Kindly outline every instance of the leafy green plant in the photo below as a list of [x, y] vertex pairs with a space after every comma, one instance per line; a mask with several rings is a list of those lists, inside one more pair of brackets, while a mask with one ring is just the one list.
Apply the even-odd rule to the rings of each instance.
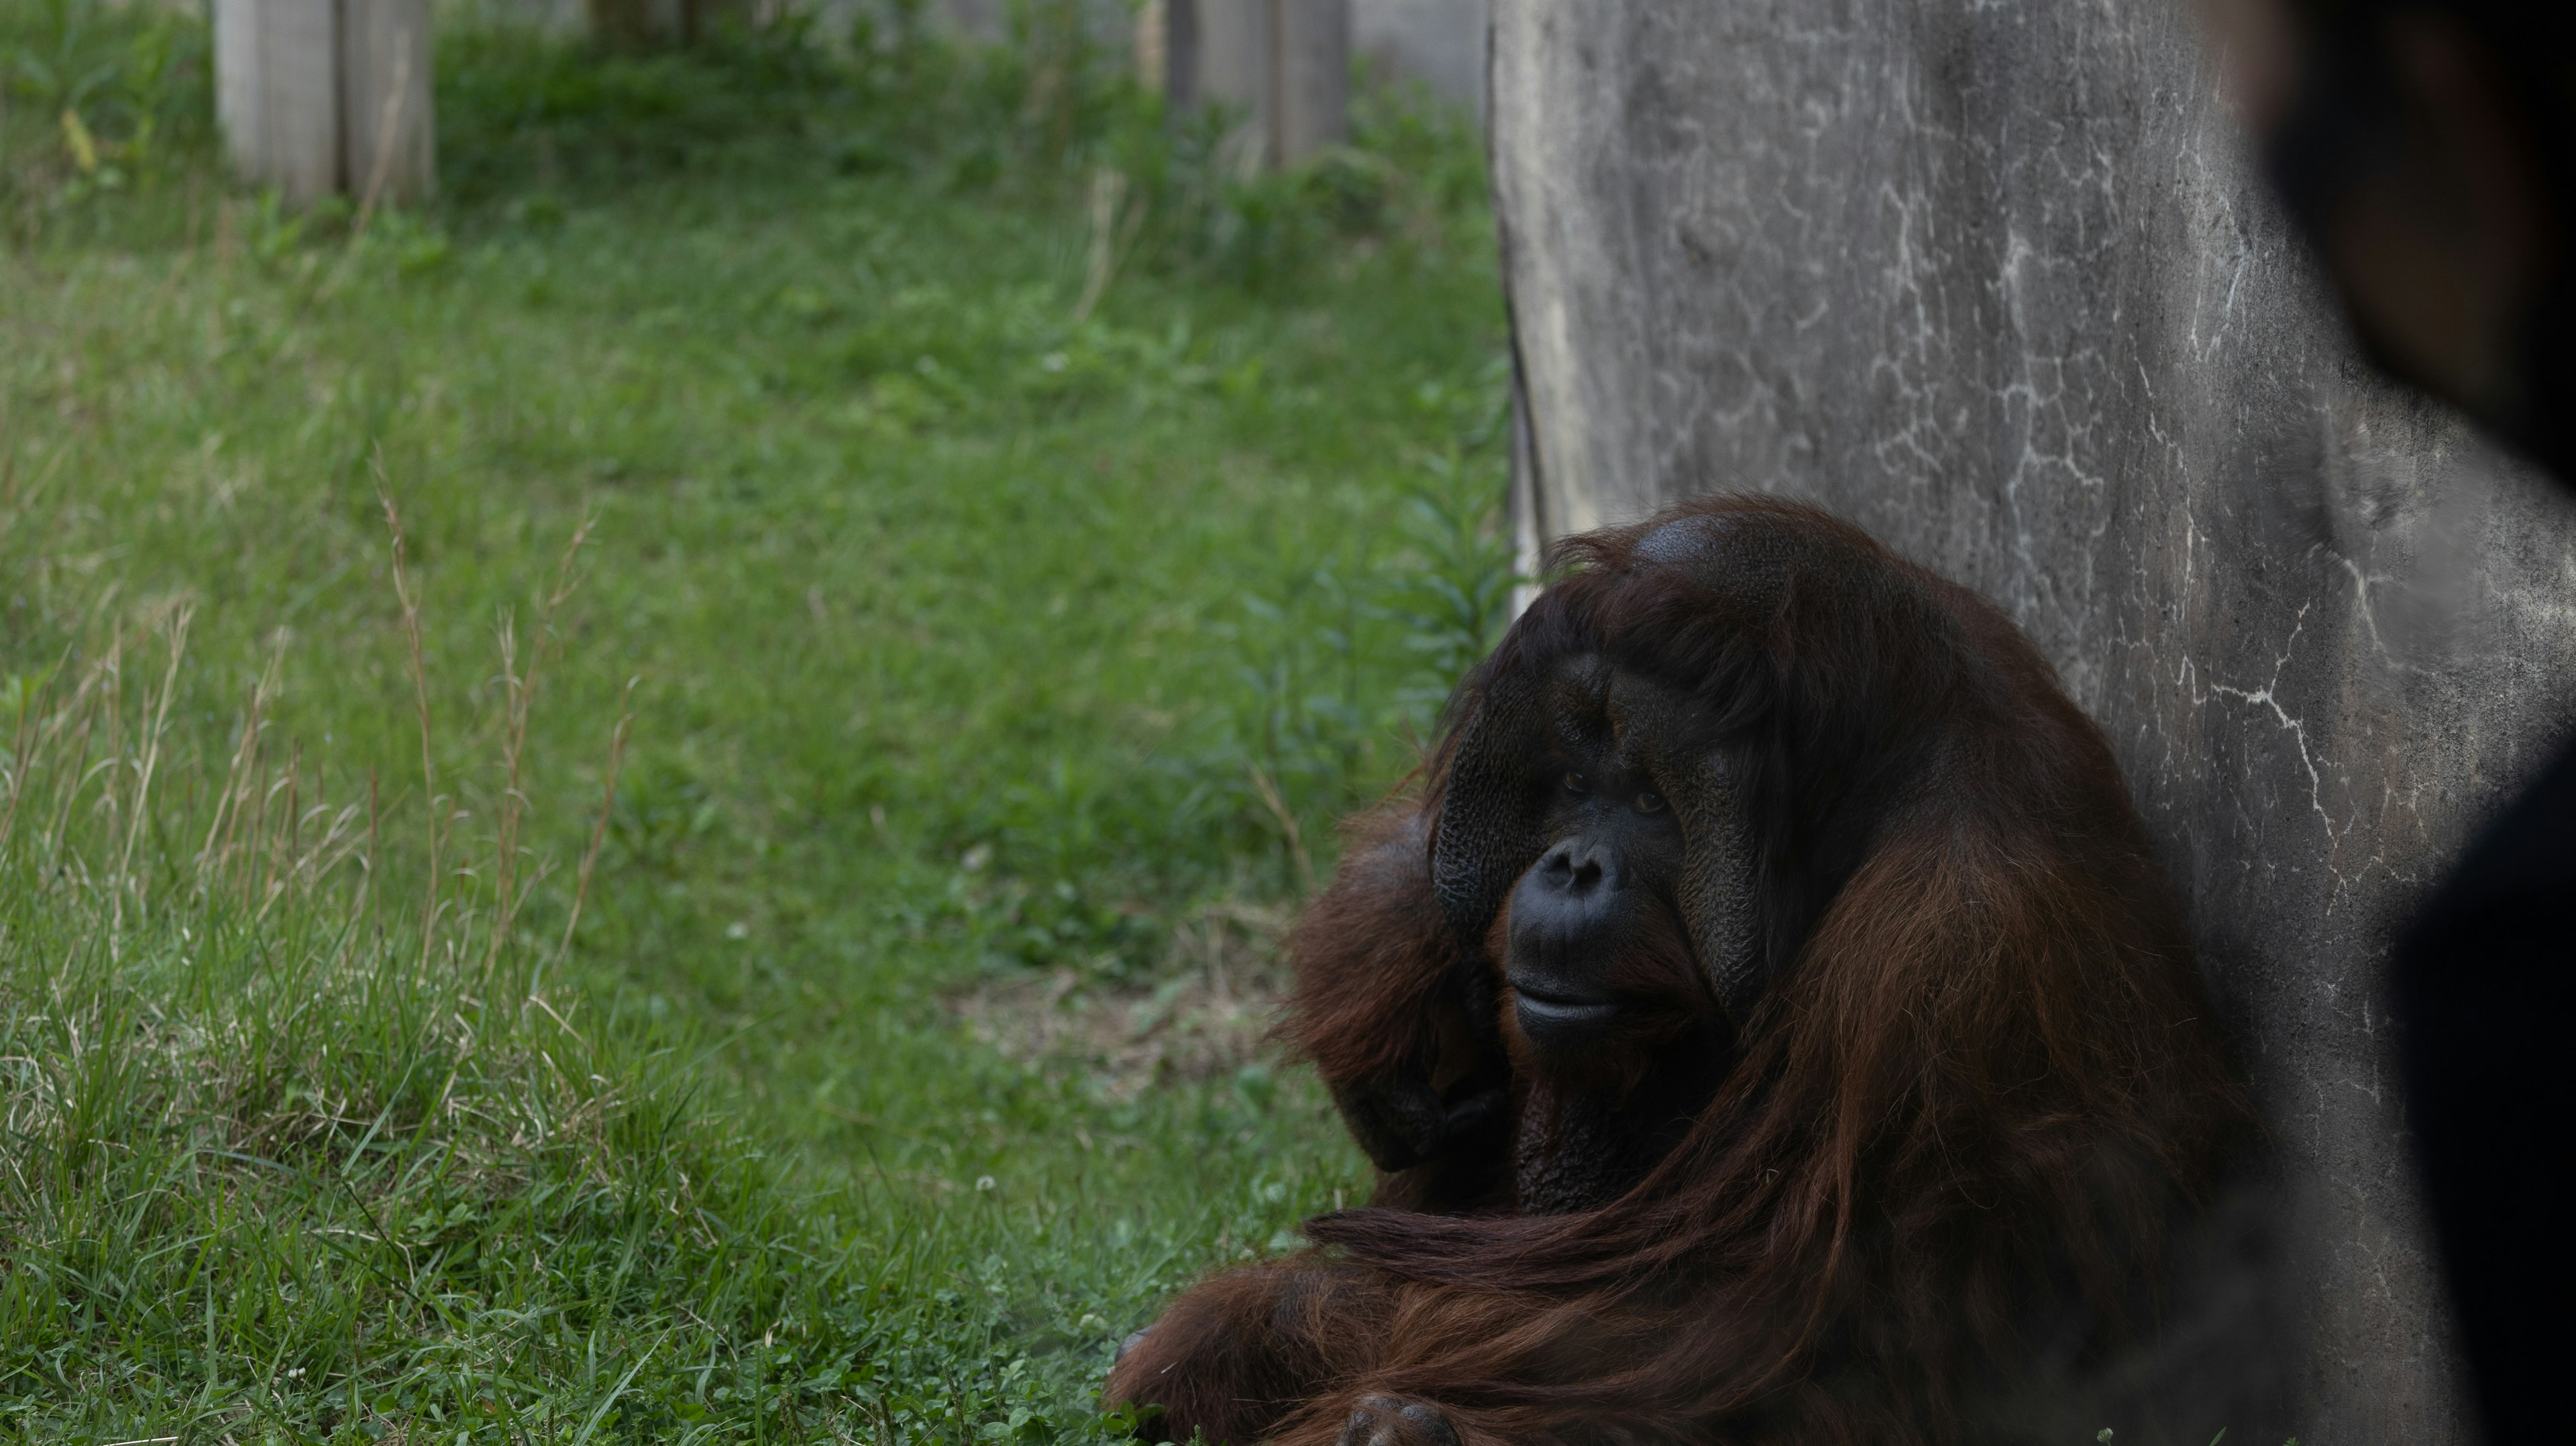
[[1490, 490], [1446, 486], [1464, 469], [1454, 454], [1430, 459], [1431, 481], [1412, 496], [1407, 528], [1424, 557], [1424, 565], [1401, 580], [1391, 609], [1404, 627], [1405, 646], [1420, 660], [1420, 680], [1410, 695], [1424, 710], [1417, 717], [1427, 733], [1436, 712], [1472, 668], [1499, 642], [1508, 619], [1512, 590], [1520, 581], [1499, 507]]
[[159, 185], [200, 161], [212, 133], [209, 45], [205, 24], [194, 11], [156, 5], [119, 5], [103, 0], [33, 0], [0, 13], [0, 187], [24, 204], [73, 204], [94, 195]]
[[1420, 671], [1407, 696], [1418, 710], [1412, 721], [1428, 734], [1439, 710], [1470, 670], [1498, 643], [1509, 620], [1513, 589], [1527, 580], [1518, 574], [1504, 503], [1508, 414], [1507, 369], [1497, 360], [1467, 388], [1426, 381], [1417, 391], [1416, 403], [1427, 412], [1449, 416], [1456, 431], [1449, 447], [1424, 456], [1422, 475], [1408, 500], [1406, 531], [1420, 564], [1398, 575], [1387, 607], [1402, 627], [1405, 647], [1417, 658]]
[[542, 188], [604, 182], [701, 164], [766, 139], [802, 137], [809, 116], [869, 105], [889, 79], [882, 65], [842, 63], [826, 50], [801, 12], [791, 12], [769, 27], [723, 24], [689, 49], [637, 51], [547, 35], [502, 22], [453, 28], [441, 35], [438, 73], [442, 184], [460, 201], [471, 204]]

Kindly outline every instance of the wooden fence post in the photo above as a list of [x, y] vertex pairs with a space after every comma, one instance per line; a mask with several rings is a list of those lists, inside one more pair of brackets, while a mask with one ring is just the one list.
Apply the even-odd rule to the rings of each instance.
[[218, 114], [231, 164], [243, 180], [276, 188], [288, 204], [302, 206], [333, 192], [350, 193], [363, 205], [425, 201], [435, 189], [432, 45], [427, 0], [214, 0]]

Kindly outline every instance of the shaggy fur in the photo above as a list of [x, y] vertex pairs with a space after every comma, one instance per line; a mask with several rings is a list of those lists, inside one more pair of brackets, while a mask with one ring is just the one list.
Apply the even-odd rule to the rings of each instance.
[[[1613, 1441], [1947, 1442], [1971, 1434], [1980, 1403], [2012, 1390], [2034, 1348], [2108, 1350], [2151, 1318], [2160, 1245], [2247, 1126], [2170, 896], [2104, 741], [2001, 612], [1810, 508], [1737, 497], [1569, 543], [1573, 572], [1541, 595], [1461, 692], [1416, 796], [1359, 823], [1338, 875], [1293, 938], [1299, 982], [1285, 1034], [1318, 1067], [1383, 1173], [1375, 1205], [1310, 1221], [1317, 1250], [1217, 1276], [1185, 1295], [1112, 1371], [1108, 1396], [1165, 1406], [1157, 1431], [1216, 1442], [1386, 1446]], [[1567, 1090], [1516, 1065], [1492, 937], [1464, 937], [1434, 896], [1430, 858], [1467, 722], [1498, 685], [1585, 655], [1687, 692], [1751, 768], [1764, 977], [1757, 1003], [1731, 1011], [1728, 1068], [1699, 1087], [1683, 1125], [1612, 1199], [1562, 1214], [1527, 1207], [1513, 1177], [1522, 1121]], [[1726, 566], [1673, 566], [1637, 546], [1676, 519], [1706, 529]]]

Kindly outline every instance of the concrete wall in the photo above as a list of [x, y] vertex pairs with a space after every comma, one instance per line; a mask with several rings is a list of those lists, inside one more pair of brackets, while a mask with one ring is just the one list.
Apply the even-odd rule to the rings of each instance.
[[1235, 166], [1247, 174], [1260, 168], [1295, 165], [1347, 138], [1351, 35], [1351, 0], [1153, 0], [1140, 10], [1135, 27], [1140, 50], [1151, 50], [1159, 40], [1164, 93], [1179, 111], [1220, 104], [1242, 119], [1224, 144]]
[[1532, 532], [1559, 536], [1717, 488], [1815, 498], [2008, 607], [2108, 731], [2194, 916], [2207, 970], [2280, 1145], [2279, 1258], [2256, 1288], [2281, 1316], [2294, 1428], [2306, 1442], [2454, 1442], [2469, 1434], [2404, 1146], [2380, 977], [2390, 930], [2489, 808], [2544, 756], [2576, 681], [2576, 542], [2555, 499], [2443, 413], [2383, 389], [2364, 373], [2200, 72], [2186, 5], [2158, 0], [1495, 0], [1493, 156], [1525, 401], [1520, 510]]
[[342, 188], [343, 156], [339, 7], [335, 0], [218, 0], [213, 16], [218, 121], [234, 173], [253, 184], [275, 187], [289, 204], [302, 205]]
[[432, 87], [433, 51], [428, 0], [214, 0], [212, 7], [218, 118], [229, 160], [243, 180], [276, 189], [289, 204], [303, 205], [335, 190], [360, 198], [409, 204], [426, 200], [435, 190], [435, 128]]
[[1368, 63], [1373, 80], [1420, 83], [1437, 96], [1457, 106], [1482, 114], [1487, 70], [1487, 0], [1351, 0], [1352, 49]]

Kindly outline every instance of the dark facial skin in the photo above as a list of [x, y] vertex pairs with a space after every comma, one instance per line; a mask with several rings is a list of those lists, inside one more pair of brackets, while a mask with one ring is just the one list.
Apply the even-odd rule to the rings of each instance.
[[1530, 786], [1540, 794], [1543, 850], [1513, 886], [1489, 936], [1488, 958], [1498, 965], [1503, 1033], [1525, 1088], [1514, 1164], [1520, 1209], [1540, 1213], [1597, 1205], [1632, 1184], [1669, 1150], [1732, 1065], [1731, 1030], [1696, 956], [1679, 904], [1687, 858], [1685, 822], [1661, 784], [1657, 710], [1615, 706], [1639, 690], [1588, 661], [1571, 667], [1555, 698], [1555, 745], [1534, 762]]
[[1655, 1044], [1688, 1018], [1697, 982], [1671, 967], [1676, 938], [1672, 903], [1682, 861], [1682, 833], [1676, 817], [1649, 774], [1614, 759], [1560, 759], [1549, 823], [1555, 842], [1523, 877], [1510, 898], [1504, 951], [1504, 977], [1517, 1036], [1552, 1074], [1616, 1072], [1615, 1050], [1620, 1043]]

